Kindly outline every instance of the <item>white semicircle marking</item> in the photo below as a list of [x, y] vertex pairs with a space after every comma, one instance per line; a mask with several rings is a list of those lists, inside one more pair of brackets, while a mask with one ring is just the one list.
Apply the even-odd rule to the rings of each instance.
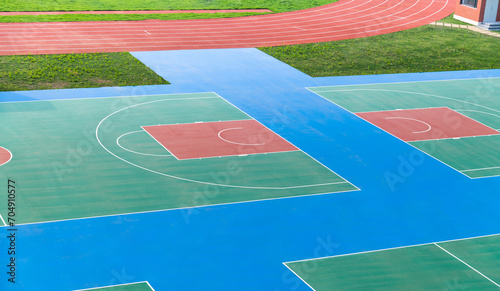
[[249, 146], [260, 146], [265, 145], [265, 143], [253, 144], [248, 143], [244, 143], [234, 142], [226, 139], [221, 136], [222, 133], [226, 131], [233, 130], [239, 130], [243, 129], [242, 127], [239, 127], [235, 128], [229, 128], [222, 130], [218, 133], [218, 137], [222, 140], [229, 143], [233, 144]]
[[432, 127], [427, 123], [423, 121], [416, 119], [405, 117], [387, 117], [384, 119], [397, 119], [410, 120], [418, 122], [424, 124], [428, 127], [426, 130], [421, 131], [417, 131], [411, 132], [416, 134], [420, 133], [424, 133], [430, 131]]

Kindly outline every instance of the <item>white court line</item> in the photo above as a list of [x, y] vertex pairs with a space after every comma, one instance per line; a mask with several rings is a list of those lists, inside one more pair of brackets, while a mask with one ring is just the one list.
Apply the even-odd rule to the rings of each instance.
[[427, 123], [421, 120], [411, 118], [403, 117], [387, 117], [384, 119], [397, 119], [410, 120], [418, 122], [425, 124], [425, 125], [429, 128], [423, 131], [417, 131], [411, 132], [416, 134], [420, 133], [424, 133], [430, 131], [432, 127]]
[[456, 239], [446, 240], [442, 241], [425, 243], [410, 245], [383, 249], [364, 251], [359, 252], [342, 254], [338, 255], [334, 255], [323, 257], [319, 257], [299, 260], [284, 262], [287, 263], [293, 263], [310, 261], [328, 259], [332, 258], [349, 256], [379, 252], [395, 250], [407, 248], [410, 248], [422, 246], [428, 246], [437, 243], [442, 243], [455, 242], [469, 240], [492, 237], [496, 236], [500, 236], [500, 232], [495, 234], [492, 234], [479, 236]]
[[304, 283], [310, 288], [314, 291], [316, 290], [310, 285], [301, 277], [294, 271], [285, 263], [282, 264], [287, 268], [296, 276]]
[[152, 291], [156, 291], [155, 290], [148, 281], [146, 281], [147, 285], [151, 288]]
[[456, 256], [442, 247], [440, 246], [436, 243], [433, 244], [450, 255], [459, 261], [464, 264], [468, 267], [473, 270], [480, 275], [488, 280], [492, 283], [496, 285], [498, 287], [500, 287], [500, 285], [491, 279], [474, 268]]
[[500, 115], [493, 114], [488, 112], [475, 110], [461, 109], [456, 109], [453, 111], [461, 112], [459, 111], [466, 112], [472, 112], [481, 113], [493, 116], [500, 118]]
[[[136, 95], [107, 96], [88, 97], [82, 98], [63, 98], [59, 99], [37, 100], [33, 100], [11, 101], [0, 101], [0, 105], [4, 103], [17, 103], [38, 102], [42, 102], [65, 101], [73, 101], [84, 100], [103, 99], [126, 98], [149, 97], [163, 96], [182, 95], [201, 95], [216, 94], [213, 92], [197, 92], [195, 93], [166, 93], [158, 94]], [[192, 97], [188, 98], [184, 98], [172, 99], [173, 100], [182, 100], [205, 99], [218, 99], [218, 97]], [[75, 88], [73, 89], [53, 89], [56, 90], [84, 90], [90, 88]], [[143, 88], [150, 85], [144, 85]], [[103, 89], [101, 88], [93, 88], [96, 89]], [[160, 85], [154, 85], [157, 86], [162, 86]]]
[[72, 291], [81, 291], [94, 290], [98, 289], [114, 287], [125, 286], [140, 284], [145, 283], [154, 291], [154, 290], [151, 286], [148, 281], [142, 281], [140, 282], [128, 283], [113, 285], [108, 285], [99, 287], [95, 287], [84, 289], [77, 289]]
[[[311, 89], [324, 88], [352, 87], [363, 86], [383, 85], [402, 84], [420, 83], [433, 82], [440, 82], [463, 81], [472, 81], [494, 79], [500, 79], [500, 76], [496, 77], [482, 77], [464, 78], [460, 78], [441, 80], [424, 80], [404, 81], [400, 82], [396, 81], [390, 82], [386, 82], [368, 83], [368, 82], [360, 84], [336, 85], [328, 85], [309, 87], [305, 88], [315, 92]], [[330, 89], [324, 91], [318, 90], [317, 94], [318, 93], [324, 92], [347, 91], [352, 91], [347, 89], [345, 90], [338, 90]], [[369, 77], [369, 75], [358, 75], [358, 77]], [[407, 73], [410, 74], [418, 75], [422, 73]], [[436, 73], [440, 73], [438, 72], [428, 72], [431, 74]], [[321, 78], [332, 78], [330, 77], [318, 77]], [[388, 75], [397, 75], [395, 74], [385, 74]], [[493, 70], [499, 70], [497, 69], [490, 69]]]
[[153, 154], [143, 153], [131, 150], [124, 147], [119, 142], [121, 138], [127, 135], [140, 132], [147, 132], [143, 130], [137, 130], [139, 131], [134, 131], [123, 134], [117, 138], [116, 142], [118, 146], [125, 150], [136, 154], [148, 156], [164, 157], [168, 157], [173, 156], [170, 154]]
[[250, 146], [261, 146], [265, 145], [265, 143], [255, 144], [250, 144], [234, 142], [228, 140], [221, 137], [221, 134], [226, 131], [231, 130], [240, 130], [244, 128], [240, 127], [237, 127], [239, 128], [229, 128], [222, 130], [218, 133], [218, 137], [222, 140], [228, 143], [239, 145]]
[[485, 170], [492, 169], [496, 169], [500, 168], [500, 166], [495, 166], [497, 167], [490, 167], [482, 168], [472, 169], [462, 170], [462, 172], [473, 171]]
[[1, 214], [0, 213], [0, 218], [4, 225], [4, 226], [8, 226], [7, 225]]
[[303, 198], [326, 195], [335, 194], [346, 193], [356, 191], [360, 191], [358, 187], [357, 190], [346, 190], [334, 192], [314, 193], [304, 194], [292, 196], [288, 196], [275, 198], [268, 198], [252, 200], [241, 201], [213, 204], [196, 205], [183, 207], [159, 209], [155, 210], [143, 211], [124, 213], [115, 213], [113, 214], [74, 218], [63, 219], [57, 220], [22, 223], [16, 225], [29, 225], [61, 222], [91, 219], [111, 217], [144, 214], [162, 212], [175, 211], [191, 209], [198, 209], [212, 207], [250, 203], [262, 202], [269, 201], [290, 199]]
[[[419, 95], [437, 98], [450, 100], [475, 106], [488, 109], [492, 111], [494, 111], [500, 113], [500, 110], [498, 110], [485, 106], [471, 102], [444, 96], [424, 93], [419, 92], [407, 91], [395, 90], [375, 88], [361, 89], [356, 89], [334, 90], [336, 89], [322, 91], [317, 93], [315, 92], [311, 89], [307, 88], [307, 89], [331, 102], [334, 102], [318, 94], [320, 93], [327, 92], [338, 92], [361, 91], [371, 91], [390, 92]], [[444, 106], [445, 107], [451, 109], [451, 108]], [[483, 79], [485, 78], [480, 78]], [[313, 88], [315, 87], [310, 87]]]

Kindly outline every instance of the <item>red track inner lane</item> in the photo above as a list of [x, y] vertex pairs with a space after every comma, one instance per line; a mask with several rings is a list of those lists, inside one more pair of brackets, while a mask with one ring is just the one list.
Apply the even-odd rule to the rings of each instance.
[[137, 21], [44, 23], [11, 23], [0, 24], [0, 55], [27, 54], [42, 54], [163, 50], [222, 48], [236, 48], [269, 46], [330, 41], [370, 36], [394, 32], [427, 24], [445, 17], [454, 11], [455, 1], [451, 0], [342, 0], [332, 4], [299, 11], [257, 16], [221, 19], [161, 21], [157, 20]]

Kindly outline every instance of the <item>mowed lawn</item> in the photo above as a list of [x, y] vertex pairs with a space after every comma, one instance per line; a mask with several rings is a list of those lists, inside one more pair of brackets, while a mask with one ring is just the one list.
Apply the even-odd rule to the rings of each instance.
[[167, 0], [129, 0], [125, 1], [113, 0], [52, 0], [48, 1], [32, 0], [2, 0], [0, 7], [0, 11], [87, 11], [110, 10], [179, 10], [202, 9], [253, 9], [260, 8], [269, 9], [275, 12], [281, 12], [299, 10], [323, 5], [335, 2], [337, 0], [232, 0]]
[[261, 48], [261, 50], [313, 77], [403, 73], [489, 69], [495, 69], [500, 68], [500, 38], [477, 33], [466, 29], [427, 25], [421, 27], [389, 34], [341, 41], [285, 46]]
[[121, 53], [101, 53], [79, 54], [49, 55], [9, 56], [0, 56], [0, 91], [12, 91], [46, 89], [101, 87], [167, 84], [169, 83], [127, 52]]

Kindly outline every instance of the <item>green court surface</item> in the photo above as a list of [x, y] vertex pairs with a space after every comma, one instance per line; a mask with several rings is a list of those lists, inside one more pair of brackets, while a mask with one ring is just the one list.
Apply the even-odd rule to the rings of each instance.
[[79, 291], [131, 291], [154, 291], [151, 287], [147, 282], [142, 282], [138, 283], [135, 283], [123, 285], [112, 286], [99, 288], [95, 288], [78, 290]]
[[[9, 173], [9, 178], [15, 177], [18, 193], [17, 224], [70, 219], [228, 203], [357, 190], [354, 186], [299, 150], [285, 152], [182, 160], [178, 160], [140, 127], [150, 125], [241, 120], [252, 119], [214, 93], [186, 94], [47, 101], [0, 103], [0, 111], [6, 120], [17, 121], [0, 127], [2, 146], [10, 150], [14, 156], [10, 162], [2, 166], [4, 173]], [[0, 209], [6, 209], [6, 205], [1, 204]], [[1, 213], [4, 219], [7, 213]]]
[[[492, 129], [500, 131], [500, 99], [494, 97], [500, 89], [498, 78], [475, 79], [442, 81], [431, 81], [367, 85], [338, 86], [310, 88], [308, 89], [354, 113], [411, 109], [447, 107]], [[454, 138], [439, 138], [422, 141], [413, 141], [408, 143], [440, 160], [456, 170], [472, 178], [500, 176], [500, 135], [491, 135], [489, 136], [477, 136]], [[440, 118], [446, 120], [446, 115]]]
[[500, 236], [485, 237], [385, 250], [331, 257], [327, 258], [286, 263], [286, 265], [316, 291], [325, 290], [496, 290], [500, 287], [497, 283], [500, 279]]

